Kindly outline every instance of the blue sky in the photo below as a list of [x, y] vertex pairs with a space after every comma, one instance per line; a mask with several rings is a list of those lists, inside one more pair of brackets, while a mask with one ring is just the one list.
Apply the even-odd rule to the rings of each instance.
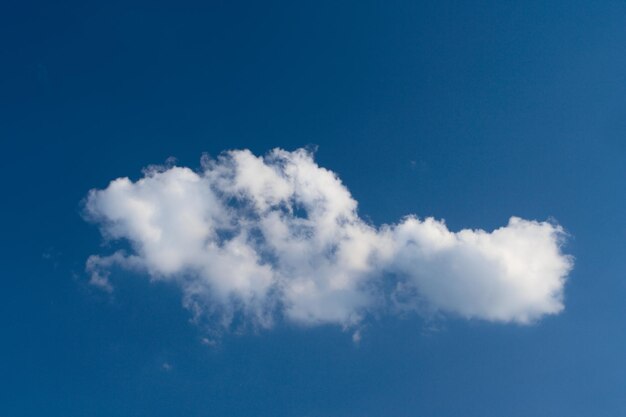
[[[2, 186], [2, 320], [0, 416], [393, 416], [613, 416], [626, 414], [626, 260], [625, 256], [626, 96], [626, 6], [618, 2], [485, 2], [480, 4], [401, 2], [272, 2], [258, 5], [239, 2], [108, 2], [104, 4], [28, 2], [3, 5], [0, 14], [0, 137], [5, 158], [0, 166]], [[282, 309], [279, 299], [273, 325], [252, 325], [241, 331], [220, 328], [205, 315], [193, 324], [191, 311], [183, 305], [189, 281], [171, 277], [151, 282], [149, 270], [162, 255], [141, 258], [142, 268], [101, 265], [114, 291], [91, 284], [85, 264], [92, 254], [105, 258], [121, 248], [129, 254], [146, 243], [128, 227], [117, 241], [107, 241], [99, 231], [114, 214], [100, 204], [92, 213], [102, 217], [85, 221], [89, 190], [106, 190], [114, 178], [142, 179], [142, 168], [176, 158], [176, 165], [201, 173], [203, 152], [215, 157], [230, 149], [246, 149], [260, 157], [277, 147], [292, 152], [303, 147], [314, 150], [315, 165], [334, 172], [359, 206], [351, 222], [360, 226], [401, 225], [406, 214], [445, 220], [448, 230], [482, 229], [488, 232], [507, 226], [510, 216], [561, 225], [568, 234], [561, 252], [575, 259], [562, 290], [562, 312], [552, 311], [554, 294], [544, 294], [532, 324], [519, 323], [528, 306], [521, 296], [521, 310], [498, 310], [498, 321], [490, 305], [453, 302], [424, 291], [424, 282], [452, 275], [399, 249], [365, 278], [397, 284], [391, 276], [408, 275], [428, 307], [399, 312], [392, 306], [357, 308], [324, 323], [297, 321], [297, 310]], [[505, 253], [529, 262], [546, 253], [538, 249], [526, 257], [514, 251]], [[205, 312], [221, 302], [211, 294], [199, 304]], [[479, 256], [472, 264], [491, 277], [490, 264]], [[505, 308], [523, 292], [506, 290]], [[214, 272], [193, 272], [200, 281]], [[247, 323], [251, 316], [239, 312], [236, 319]], [[154, 199], [157, 209], [172, 200]], [[352, 311], [366, 311], [356, 322]]]

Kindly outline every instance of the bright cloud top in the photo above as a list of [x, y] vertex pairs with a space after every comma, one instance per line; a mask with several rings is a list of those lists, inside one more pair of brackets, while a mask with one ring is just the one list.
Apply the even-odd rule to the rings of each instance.
[[92, 255], [86, 264], [92, 283], [110, 291], [109, 270], [114, 266], [145, 272], [153, 279], [177, 282], [184, 295], [184, 303], [198, 319], [208, 318], [226, 328], [241, 323], [270, 328], [277, 317], [303, 324], [332, 323], [347, 327], [357, 325], [366, 315], [403, 310], [436, 311], [492, 321], [527, 323], [562, 310], [565, 279], [572, 267], [572, 259], [559, 250], [564, 234], [560, 226], [512, 217], [507, 225], [491, 232], [467, 229], [452, 233], [442, 221], [407, 216], [397, 224], [377, 228], [363, 221], [357, 214], [357, 203], [334, 173], [317, 165], [310, 153], [302, 149], [291, 152], [277, 149], [260, 158], [245, 150], [227, 152], [215, 160], [204, 159], [202, 173], [184, 167], [151, 168], [136, 183], [126, 178], [115, 179], [104, 190], [91, 190], [86, 201], [87, 218], [99, 224], [106, 239], [129, 241], [132, 253], [119, 251], [107, 256]]

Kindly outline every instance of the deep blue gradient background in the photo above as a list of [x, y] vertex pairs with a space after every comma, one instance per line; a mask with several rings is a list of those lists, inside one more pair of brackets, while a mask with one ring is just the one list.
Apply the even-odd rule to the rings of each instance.
[[[626, 416], [626, 185], [626, 5], [622, 2], [350, 2], [140, 2], [6, 2], [0, 6], [0, 136], [3, 154], [1, 166], [0, 416], [152, 416], [310, 416], [434, 416]], [[318, 144], [317, 162], [338, 173], [360, 204], [360, 214], [375, 224], [394, 222], [407, 213], [444, 218], [453, 231], [465, 227], [490, 229], [504, 225], [511, 215], [540, 220], [554, 218], [572, 234], [565, 250], [576, 257], [576, 266], [566, 288], [566, 312], [533, 326], [499, 325], [450, 317], [431, 323], [414, 316], [371, 321], [359, 345], [337, 327], [306, 329], [285, 325], [257, 335], [228, 335], [217, 348], [201, 345], [202, 329], [190, 324], [176, 288], [118, 271], [115, 275], [116, 291], [112, 299], [88, 287], [83, 269], [86, 256], [103, 250], [97, 229], [80, 218], [80, 202], [90, 188], [103, 187], [117, 176], [139, 177], [144, 166], [176, 157], [179, 163], [197, 168], [202, 151], [215, 155], [224, 149], [249, 148], [259, 155], [274, 147], [294, 148]]]

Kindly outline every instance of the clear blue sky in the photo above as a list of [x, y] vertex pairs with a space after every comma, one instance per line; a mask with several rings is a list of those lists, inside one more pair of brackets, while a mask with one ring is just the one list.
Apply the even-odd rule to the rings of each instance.
[[[621, 2], [554, 1], [550, 2], [255, 2], [30, 2], [4, 2], [0, 9], [0, 139], [2, 144], [1, 273], [0, 415], [9, 417], [252, 416], [283, 417], [626, 416], [626, 5]], [[338, 326], [303, 327], [284, 323], [258, 333], [226, 334], [215, 348], [200, 343], [205, 330], [190, 322], [177, 285], [150, 283], [146, 276], [116, 269], [113, 297], [90, 287], [84, 265], [88, 255], [108, 251], [96, 226], [80, 217], [87, 192], [123, 175], [138, 180], [142, 168], [175, 157], [180, 165], [199, 168], [201, 154], [244, 148], [261, 155], [276, 147], [292, 150], [317, 145], [316, 162], [337, 173], [359, 203], [359, 216], [376, 225], [395, 222], [409, 213], [445, 219], [451, 230], [501, 227], [512, 214], [527, 219], [558, 221], [570, 235], [563, 250], [576, 258], [565, 288], [564, 311], [528, 326], [443, 315], [434, 321], [418, 315], [369, 317], [358, 345]]]

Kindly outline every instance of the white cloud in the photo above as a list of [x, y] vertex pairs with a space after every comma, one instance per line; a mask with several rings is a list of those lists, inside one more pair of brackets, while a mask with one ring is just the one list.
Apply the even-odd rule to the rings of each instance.
[[318, 166], [306, 150], [290, 152], [277, 149], [260, 158], [246, 150], [226, 152], [216, 160], [204, 160], [202, 173], [179, 167], [148, 169], [136, 183], [124, 177], [113, 181], [104, 190], [91, 190], [86, 201], [87, 218], [99, 224], [104, 238], [130, 242], [132, 254], [119, 251], [107, 256], [94, 255], [86, 262], [92, 283], [110, 291], [109, 272], [113, 265], [144, 272], [153, 279], [175, 281], [183, 289], [184, 303], [199, 319], [209, 317], [225, 327], [243, 323], [269, 328], [277, 317], [307, 325], [332, 323], [347, 327], [356, 326], [367, 314], [402, 309], [441, 311], [465, 317], [504, 322], [527, 323], [562, 310], [564, 281], [573, 264], [571, 258], [561, 253], [560, 246], [564, 233], [560, 226], [512, 217], [509, 224], [492, 232], [473, 230], [450, 231], [442, 221], [408, 216], [397, 224], [377, 228], [364, 222], [356, 213], [357, 203], [335, 173]]

